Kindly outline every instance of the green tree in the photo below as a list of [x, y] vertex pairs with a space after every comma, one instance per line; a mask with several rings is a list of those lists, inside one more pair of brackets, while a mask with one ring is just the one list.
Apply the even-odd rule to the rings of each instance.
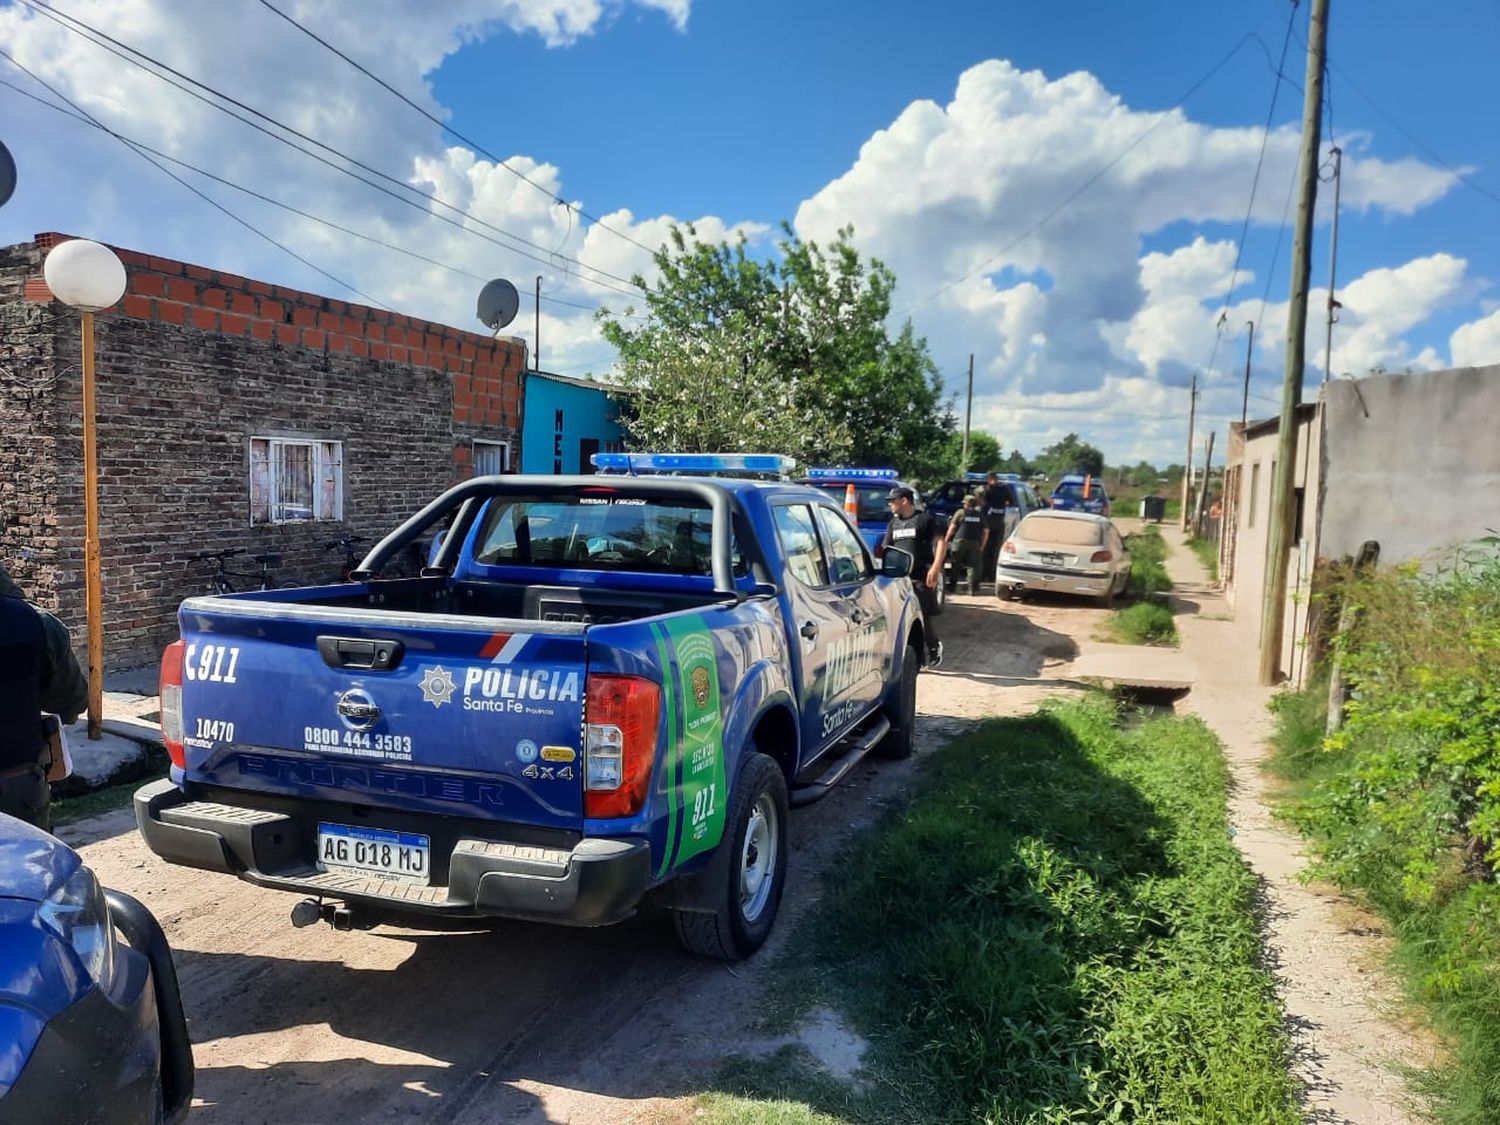
[[1069, 433], [1060, 441], [1044, 449], [1038, 459], [1038, 464], [1050, 477], [1073, 472], [1100, 476], [1104, 470], [1104, 457], [1101, 451], [1080, 439], [1076, 433]]
[[[655, 260], [661, 275], [653, 287], [636, 277], [645, 292], [645, 321], [635, 326], [624, 317], [600, 314], [604, 337], [619, 350], [622, 372], [635, 397], [627, 429], [633, 446], [688, 448], [689, 441], [734, 441], [716, 448], [789, 452], [803, 460], [890, 466], [915, 475], [940, 465], [954, 421], [925, 342], [906, 323], [893, 339], [886, 329], [895, 277], [879, 260], [862, 261], [846, 228], [826, 250], [785, 228], [777, 260], [752, 259], [742, 236], [737, 243], [702, 244], [691, 226], [675, 229]], [[701, 407], [690, 407], [691, 396], [700, 394]], [[778, 418], [753, 417], [763, 411], [775, 412]]]
[[802, 398], [798, 385], [778, 378], [767, 355], [752, 345], [759, 334], [747, 328], [737, 311], [715, 324], [660, 337], [655, 351], [646, 358], [634, 351], [621, 355], [621, 374], [631, 392], [622, 403], [622, 418], [637, 448], [686, 452], [782, 452], [804, 463], [824, 459], [842, 460], [852, 443], [846, 426], [831, 424]]

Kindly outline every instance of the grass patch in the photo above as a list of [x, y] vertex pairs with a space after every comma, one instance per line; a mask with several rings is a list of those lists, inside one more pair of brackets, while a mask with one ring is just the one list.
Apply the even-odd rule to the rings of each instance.
[[837, 865], [823, 901], [781, 969], [786, 995], [833, 993], [850, 1022], [872, 1042], [865, 1086], [833, 1092], [780, 1066], [768, 1083], [749, 1065], [720, 1077], [733, 1102], [703, 1102], [708, 1122], [837, 1121], [1271, 1123], [1300, 1121], [1286, 1068], [1282, 1018], [1269, 975], [1259, 967], [1253, 878], [1232, 846], [1225, 817], [1226, 767], [1214, 735], [1196, 719], [1150, 718], [1123, 730], [1115, 704], [1097, 695], [1022, 718], [991, 721], [931, 757], [912, 805], [869, 831]]
[[52, 824], [57, 827], [126, 807], [130, 804], [135, 791], [147, 782], [167, 777], [169, 762], [164, 752], [148, 755], [144, 768], [130, 780], [73, 796], [54, 797], [50, 805]]
[[1218, 556], [1219, 550], [1219, 544], [1211, 540], [1194, 537], [1188, 545], [1208, 573], [1210, 582], [1217, 582], [1219, 578]]
[[1160, 646], [1175, 646], [1179, 640], [1173, 613], [1169, 607], [1158, 602], [1141, 602], [1111, 615], [1105, 626], [1105, 632], [1109, 639], [1119, 643]]
[[1156, 525], [1146, 525], [1143, 529], [1124, 537], [1125, 546], [1131, 558], [1130, 574], [1127, 586], [1127, 593], [1132, 599], [1143, 600], [1172, 589], [1172, 583], [1164, 566], [1168, 547]]

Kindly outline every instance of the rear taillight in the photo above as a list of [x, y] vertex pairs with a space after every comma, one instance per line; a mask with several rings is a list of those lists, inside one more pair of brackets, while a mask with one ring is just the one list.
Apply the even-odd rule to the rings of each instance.
[[1094, 552], [1091, 556], [1090, 561], [1096, 563], [1110, 562], [1113, 558], [1112, 553], [1108, 550], [1101, 550]]
[[1001, 550], [1006, 553], [1015, 554], [1017, 550], [1013, 542], [1007, 539], [1002, 546]]
[[587, 817], [619, 817], [637, 814], [645, 803], [655, 759], [661, 708], [661, 689], [657, 683], [641, 677], [590, 674], [587, 681], [586, 702], [585, 781], [584, 810]]
[[180, 640], [168, 645], [163, 654], [159, 679], [160, 719], [163, 742], [173, 764], [180, 768], [185, 768], [184, 726], [182, 704], [183, 661], [185, 644]]

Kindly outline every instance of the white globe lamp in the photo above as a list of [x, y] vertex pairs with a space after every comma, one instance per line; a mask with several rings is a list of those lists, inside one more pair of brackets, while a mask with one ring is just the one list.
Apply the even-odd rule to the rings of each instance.
[[107, 309], [117, 303], [123, 295], [126, 287], [126, 272], [123, 264], [111, 249], [94, 241], [75, 239], [58, 244], [48, 255], [44, 263], [44, 277], [53, 295], [63, 302], [82, 311], [91, 312]]

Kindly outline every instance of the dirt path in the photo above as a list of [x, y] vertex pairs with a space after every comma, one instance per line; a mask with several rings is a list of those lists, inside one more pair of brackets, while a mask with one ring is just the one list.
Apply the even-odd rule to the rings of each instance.
[[[819, 878], [851, 835], [908, 794], [915, 761], [864, 767], [821, 803], [793, 812], [788, 889], [773, 942], [759, 957], [733, 969], [681, 955], [663, 917], [645, 915], [606, 930], [584, 931], [516, 924], [485, 934], [431, 934], [385, 929], [339, 934], [325, 926], [294, 930], [287, 919], [295, 897], [252, 887], [227, 877], [168, 866], [143, 848], [127, 810], [79, 823], [65, 830], [104, 882], [139, 896], [155, 911], [175, 949], [198, 1067], [194, 1123], [336, 1123], [362, 1121], [614, 1123], [675, 1116], [671, 1100], [700, 1090], [721, 1059], [757, 1043], [756, 1018], [774, 953], [819, 892]], [[1001, 608], [992, 597], [956, 598], [941, 620], [946, 640], [946, 665], [920, 680], [917, 760], [983, 716], [1028, 713], [1043, 697], [1076, 689], [1065, 677], [1078, 640], [1096, 630], [1104, 611], [1072, 603]]]
[[[684, 1096], [699, 1092], [724, 1057], [768, 1046], [756, 1028], [775, 954], [816, 897], [843, 844], [886, 809], [907, 800], [916, 762], [984, 716], [1027, 714], [1045, 697], [1075, 691], [1071, 664], [1107, 616], [1101, 608], [1062, 598], [1003, 605], [988, 597], [955, 598], [943, 618], [946, 664], [920, 680], [917, 758], [860, 769], [824, 802], [793, 813], [788, 889], [775, 935], [762, 955], [733, 968], [680, 955], [664, 917], [646, 914], [609, 930], [581, 931], [516, 924], [485, 934], [432, 934], [383, 929], [361, 934], [290, 927], [291, 896], [164, 864], [143, 848], [127, 811], [85, 821], [64, 830], [105, 882], [140, 896], [160, 918], [176, 951], [198, 1067], [196, 1123], [336, 1123], [376, 1121], [572, 1123], [578, 1125], [691, 1120]], [[1183, 654], [1195, 668], [1196, 686], [1180, 708], [1199, 713], [1225, 742], [1235, 781], [1230, 810], [1240, 848], [1265, 883], [1268, 942], [1295, 1035], [1297, 1072], [1308, 1086], [1312, 1120], [1367, 1125], [1403, 1125], [1414, 1120], [1390, 1061], [1425, 1062], [1431, 1049], [1381, 1019], [1392, 995], [1376, 968], [1384, 950], [1376, 925], [1328, 890], [1301, 885], [1299, 842], [1269, 818], [1259, 761], [1269, 726], [1265, 692], [1254, 688], [1254, 654], [1232, 639], [1226, 608], [1189, 552], [1177, 548], [1168, 561], [1179, 589]]]
[[[1410, 1125], [1425, 1119], [1414, 1108], [1395, 1067], [1431, 1063], [1434, 1049], [1429, 1038], [1403, 1029], [1391, 1016], [1398, 994], [1380, 968], [1389, 947], [1379, 920], [1361, 911], [1330, 886], [1306, 885], [1297, 878], [1307, 864], [1300, 839], [1270, 815], [1267, 776], [1260, 770], [1272, 724], [1266, 706], [1272, 691], [1258, 686], [1255, 648], [1241, 643], [1226, 602], [1208, 585], [1206, 572], [1188, 549], [1177, 545], [1166, 563], [1175, 584], [1183, 651], [1196, 664], [1195, 687], [1178, 709], [1197, 713], [1223, 740], [1233, 779], [1229, 810], [1239, 849], [1263, 883], [1266, 944], [1274, 964], [1293, 1037], [1294, 1071], [1306, 1086], [1310, 1120], [1341, 1125]], [[1168, 529], [1165, 536], [1174, 543], [1178, 534]]]

